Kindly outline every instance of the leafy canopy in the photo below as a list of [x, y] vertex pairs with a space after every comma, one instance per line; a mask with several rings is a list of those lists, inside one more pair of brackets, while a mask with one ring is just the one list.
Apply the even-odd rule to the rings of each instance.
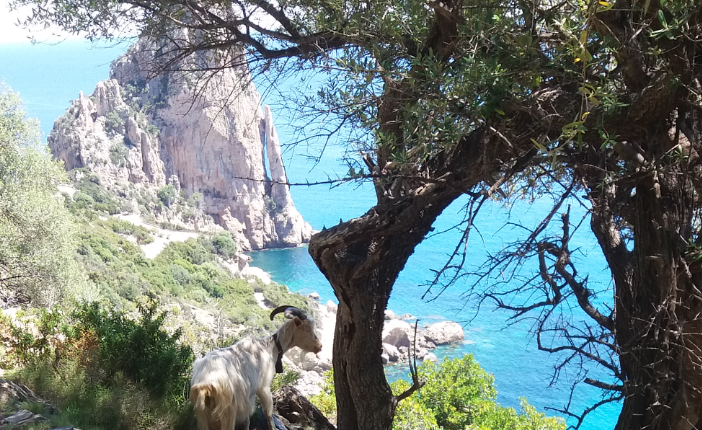
[[62, 166], [51, 160], [50, 154], [42, 147], [38, 121], [27, 118], [19, 96], [3, 85], [0, 89], [0, 238], [0, 298], [5, 296], [7, 300], [28, 299], [39, 305], [51, 304], [80, 292], [86, 286], [84, 276], [72, 257], [75, 248], [74, 229], [70, 214], [64, 207], [56, 186], [66, 180]]

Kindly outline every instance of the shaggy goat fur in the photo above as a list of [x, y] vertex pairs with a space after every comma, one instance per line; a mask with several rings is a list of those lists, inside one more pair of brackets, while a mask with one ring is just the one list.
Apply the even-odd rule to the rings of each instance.
[[275, 429], [272, 418], [273, 404], [270, 385], [275, 373], [275, 364], [279, 351], [275, 341], [276, 335], [283, 352], [293, 347], [297, 346], [306, 351], [318, 353], [322, 346], [314, 331], [314, 323], [302, 315], [303, 319], [295, 316], [285, 322], [274, 335], [257, 338], [245, 338], [229, 347], [215, 350], [196, 360], [193, 365], [193, 376], [191, 382], [190, 398], [195, 410], [199, 430], [234, 430], [236, 425], [248, 430], [249, 418], [255, 409], [255, 396], [258, 395], [271, 430]]

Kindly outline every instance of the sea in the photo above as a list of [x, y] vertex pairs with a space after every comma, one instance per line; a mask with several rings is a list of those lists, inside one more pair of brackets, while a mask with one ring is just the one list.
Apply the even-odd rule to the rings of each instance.
[[[435, 289], [427, 293], [427, 284], [434, 272], [442, 266], [457, 243], [458, 233], [453, 227], [461, 224], [468, 199], [462, 197], [448, 207], [435, 223], [433, 233], [416, 248], [394, 286], [388, 308], [399, 315], [409, 314], [423, 324], [447, 320], [457, 321], [463, 325], [467, 340], [459, 345], [438, 348], [435, 352], [440, 359], [472, 354], [486, 371], [493, 375], [500, 404], [518, 409], [521, 397], [548, 415], [562, 416], [573, 426], [576, 420], [553, 412], [569, 403], [574, 411], [580, 411], [602, 399], [600, 390], [581, 385], [571, 394], [571, 386], [576, 373], [576, 367], [565, 367], [557, 381], [553, 382], [554, 367], [562, 357], [539, 351], [533, 334], [534, 320], [510, 321], [509, 314], [486, 302], [479, 307], [465, 292], [477, 282], [469, 277], [440, 293]], [[126, 50], [126, 44], [97, 46], [81, 40], [68, 40], [54, 44], [4, 43], [0, 39], [0, 77], [6, 85], [19, 93], [30, 116], [39, 119], [44, 136], [48, 135], [54, 122], [80, 93], [91, 94], [97, 82], [109, 78], [109, 64]], [[345, 176], [348, 169], [341, 160], [344, 148], [334, 142], [315, 145], [286, 145], [299, 137], [283, 109], [275, 110], [279, 100], [261, 84], [264, 100], [273, 106], [275, 124], [285, 149], [284, 158], [290, 183], [301, 183], [290, 188], [296, 207], [316, 231], [364, 214], [376, 202], [372, 185], [355, 183], [312, 185], [307, 184]], [[488, 255], [499, 251], [524, 233], [519, 224], [534, 227], [550, 208], [552, 202], [548, 196], [530, 202], [522, 202], [506, 208], [501, 202], [488, 202], [478, 215], [468, 246], [467, 268], [475, 269], [485, 262]], [[306, 246], [292, 249], [269, 250], [251, 253], [252, 264], [270, 273], [275, 281], [287, 285], [291, 290], [303, 293], [318, 292], [323, 302], [336, 301], [333, 291], [310, 257]], [[571, 220], [586, 217], [575, 233], [570, 245], [580, 276], [588, 276], [589, 286], [599, 291], [598, 299], [604, 304], [612, 301], [612, 284], [605, 260], [588, 228], [586, 209], [577, 201], [572, 201]], [[607, 430], [615, 427], [621, 404], [608, 404], [589, 414], [580, 428], [586, 430]], [[387, 368], [388, 379], [407, 378], [407, 369], [397, 366]], [[596, 369], [588, 369], [590, 377], [605, 377]], [[577, 321], [585, 318], [576, 311], [573, 318]], [[491, 288], [490, 282], [479, 285], [483, 288]], [[318, 157], [323, 146], [323, 155]]]

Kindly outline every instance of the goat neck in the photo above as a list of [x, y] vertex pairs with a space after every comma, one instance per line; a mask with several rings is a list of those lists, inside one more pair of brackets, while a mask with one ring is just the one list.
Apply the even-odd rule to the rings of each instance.
[[282, 358], [284, 353], [288, 350], [293, 347], [293, 338], [295, 327], [293, 320], [292, 319], [287, 321], [271, 336], [277, 351], [275, 366], [276, 372], [277, 374], [283, 373], [283, 369]]

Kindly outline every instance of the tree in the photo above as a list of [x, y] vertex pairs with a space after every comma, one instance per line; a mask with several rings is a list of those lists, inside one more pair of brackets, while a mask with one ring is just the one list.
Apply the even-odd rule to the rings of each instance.
[[75, 247], [71, 217], [58, 194], [57, 185], [66, 179], [63, 167], [52, 161], [50, 155], [41, 145], [38, 123], [26, 117], [19, 96], [4, 86], [0, 88], [0, 238], [0, 301], [9, 302], [20, 300], [30, 300], [39, 305], [49, 305], [78, 292], [85, 282], [73, 258]]
[[[586, 1], [520, 0], [371, 1], [297, 0], [283, 2], [253, 1], [58, 1], [56, 9], [46, 9], [40, 0], [16, 0], [14, 5], [35, 4], [29, 23], [56, 23], [73, 32], [86, 31], [89, 38], [114, 38], [127, 21], [158, 48], [153, 73], [176, 68], [181, 59], [202, 57], [204, 51], [228, 58], [227, 47], [243, 46], [254, 71], [309, 67], [329, 77], [318, 96], [308, 98], [310, 112], [327, 115], [319, 134], [348, 130], [343, 137], [357, 157], [350, 159], [350, 176], [373, 180], [378, 203], [361, 217], [320, 232], [310, 241], [310, 254], [332, 285], [340, 303], [333, 351], [339, 429], [389, 429], [400, 396], [393, 396], [384, 376], [380, 357], [383, 314], [396, 277], [443, 209], [463, 194], [471, 196], [463, 243], [484, 200], [501, 195], [516, 197], [551, 193], [557, 196], [552, 212], [512, 248], [492, 257], [480, 273], [474, 293], [514, 312], [516, 318], [533, 314], [538, 320], [536, 337], [542, 350], [568, 353], [565, 363], [576, 360], [608, 370], [612, 380], [582, 379], [604, 391], [601, 403], [623, 399], [623, 409], [616, 428], [685, 429], [702, 426], [702, 360], [700, 270], [700, 125], [700, 6], [693, 1], [645, 0]], [[569, 245], [573, 224], [567, 210], [560, 218], [562, 232], [554, 236], [551, 223], [570, 200], [588, 207], [590, 227], [607, 259], [613, 280], [613, 302], [608, 308], [576, 269]], [[433, 283], [442, 288], [463, 277], [461, 243]], [[577, 327], [556, 316], [577, 306], [588, 320]], [[534, 260], [534, 274], [521, 282], [515, 271]], [[515, 306], [510, 299], [529, 288], [531, 300]], [[495, 269], [511, 274], [508, 284], [493, 280]], [[578, 413], [565, 409], [581, 421], [589, 410]], [[198, 37], [182, 37], [185, 30]]]

